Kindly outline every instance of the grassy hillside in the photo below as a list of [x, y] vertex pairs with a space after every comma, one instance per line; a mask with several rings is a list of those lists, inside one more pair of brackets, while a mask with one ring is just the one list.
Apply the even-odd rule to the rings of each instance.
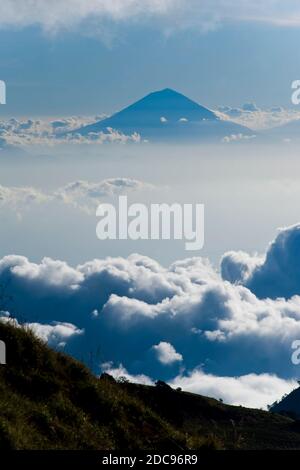
[[7, 365], [0, 367], [0, 449], [100, 449], [111, 450], [118, 449], [169, 450], [180, 451], [189, 449], [216, 448], [235, 448], [239, 449], [254, 448], [300, 448], [300, 434], [297, 423], [291, 419], [266, 412], [238, 407], [227, 406], [215, 400], [162, 387], [149, 387], [116, 382], [108, 378], [99, 379], [94, 377], [82, 364], [65, 355], [51, 350], [33, 336], [30, 332], [7, 325], [0, 324], [0, 337], [7, 345]]

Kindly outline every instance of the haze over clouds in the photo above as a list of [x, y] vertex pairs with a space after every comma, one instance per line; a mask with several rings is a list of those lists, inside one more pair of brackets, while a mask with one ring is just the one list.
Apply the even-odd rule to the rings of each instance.
[[300, 26], [300, 10], [299, 3], [295, 0], [289, 0], [285, 2], [279, 2], [275, 0], [268, 0], [267, 5], [257, 0], [246, 0], [242, 2], [237, 0], [229, 0], [225, 2], [221, 0], [148, 0], [141, 1], [133, 0], [56, 0], [47, 3], [42, 0], [2, 0], [0, 7], [0, 23], [1, 27], [12, 26], [24, 27], [38, 24], [48, 31], [53, 31], [76, 28], [81, 24], [88, 21], [94, 26], [95, 33], [100, 23], [108, 20], [116, 22], [132, 20], [142, 20], [149, 19], [160, 20], [161, 27], [166, 31], [172, 31], [179, 28], [195, 27], [205, 31], [213, 28], [225, 22], [256, 21], [288, 26]]
[[[13, 303], [7, 302], [4, 309], [17, 318], [26, 318], [26, 324], [33, 325], [39, 335], [66, 348], [69, 353], [88, 361], [91, 351], [95, 353], [94, 369], [99, 372], [103, 363], [109, 364], [105, 369], [114, 370], [122, 367], [130, 377], [148, 377], [149, 381], [162, 378], [184, 388], [224, 398], [227, 402], [252, 406], [263, 406], [295, 386], [293, 378], [299, 374], [291, 362], [291, 341], [300, 338], [300, 312], [299, 251], [297, 247], [300, 231], [300, 226], [296, 225], [280, 231], [265, 255], [261, 257], [231, 252], [223, 255], [220, 274], [203, 258], [192, 258], [178, 261], [166, 268], [148, 257], [135, 254], [125, 258], [98, 259], [73, 267], [62, 261], [45, 258], [40, 264], [30, 262], [27, 258], [15, 255], [3, 257], [0, 263], [0, 284], [7, 286], [7, 295], [13, 295]], [[100, 346], [101, 354], [96, 356]], [[284, 288], [286, 297], [282, 298]]]

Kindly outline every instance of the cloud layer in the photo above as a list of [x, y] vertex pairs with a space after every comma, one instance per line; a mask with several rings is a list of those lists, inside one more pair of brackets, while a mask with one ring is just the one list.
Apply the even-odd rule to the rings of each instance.
[[[285, 380], [271, 374], [250, 374], [237, 377], [233, 377], [217, 376], [203, 372], [201, 369], [196, 369], [186, 374], [180, 374], [169, 382], [170, 386], [194, 393], [222, 400], [226, 403], [237, 406], [242, 405], [251, 408], [261, 408], [265, 409], [284, 395], [289, 393], [298, 386], [297, 381], [293, 380]], [[111, 364], [107, 364], [104, 368], [106, 372], [113, 376], [116, 380], [120, 380], [124, 378], [130, 382], [137, 383], [141, 383], [145, 385], [154, 385], [155, 381], [149, 377], [144, 375], [132, 375], [121, 365], [112, 368]]]
[[[130, 376], [150, 377], [152, 381], [160, 378], [196, 390], [199, 384], [199, 391], [221, 397], [232, 403], [261, 403], [272, 401], [274, 396], [264, 385], [268, 377], [274, 375], [288, 379], [298, 376], [297, 367], [292, 364], [292, 342], [300, 337], [300, 286], [299, 267], [300, 225], [281, 230], [270, 245], [265, 256], [250, 256], [241, 252], [224, 254], [221, 263], [221, 273], [217, 272], [206, 259], [191, 258], [175, 262], [167, 268], [145, 256], [134, 254], [126, 258], [98, 259], [73, 267], [62, 261], [45, 258], [39, 263], [34, 263], [21, 256], [11, 255], [0, 259], [0, 283], [13, 299], [0, 306], [2, 310], [9, 311], [13, 317], [34, 327], [40, 335], [65, 346], [66, 351], [86, 361], [96, 372], [100, 372], [102, 364], [109, 364], [109, 369], [119, 368], [120, 363]], [[291, 386], [292, 382], [283, 382], [271, 377], [270, 383], [278, 393]], [[253, 393], [253, 402], [250, 396], [255, 386], [256, 375], [260, 377], [257, 388], [260, 398]], [[212, 386], [215, 377], [223, 378], [215, 381], [217, 389]], [[233, 393], [236, 386], [240, 392]], [[92, 355], [93, 365], [89, 362]]]
[[[58, 118], [54, 120], [33, 119], [21, 120], [15, 118], [0, 121], [0, 147], [9, 146], [26, 149], [32, 146], [45, 146], [50, 147], [67, 144], [80, 145], [127, 144], [137, 144], [146, 143], [140, 134], [135, 132], [130, 135], [126, 135], [115, 129], [107, 128], [105, 132], [91, 133], [85, 136], [79, 134], [75, 130], [98, 121], [108, 116], [100, 115], [91, 117], [74, 116], [65, 118]], [[215, 112], [223, 119], [229, 120], [254, 130], [253, 134], [248, 136], [243, 134], [228, 135], [222, 141], [227, 142], [249, 140], [259, 136], [259, 131], [265, 131], [266, 135], [272, 130], [273, 139], [280, 137], [281, 141], [285, 137], [296, 139], [298, 135], [298, 125], [300, 118], [300, 112], [296, 109], [286, 109], [279, 107], [275, 107], [268, 109], [259, 109], [254, 103], [248, 103], [238, 108], [232, 108], [228, 106], [219, 106]], [[277, 136], [275, 132], [280, 132]]]
[[236, 123], [257, 131], [280, 127], [300, 120], [300, 112], [296, 109], [288, 109], [278, 106], [263, 109], [257, 107], [255, 103], [246, 103], [240, 107], [220, 106], [217, 109], [217, 113], [224, 119], [229, 119]]
[[250, 374], [238, 377], [218, 377], [210, 374], [206, 374], [201, 370], [195, 370], [186, 376], [181, 374], [173, 380], [170, 384], [175, 387], [181, 387], [182, 389], [190, 392], [221, 399], [226, 403], [234, 405], [241, 405], [253, 408], [261, 408], [265, 409], [271, 404], [298, 386], [297, 382], [293, 380], [283, 380], [274, 375], [266, 374]]
[[126, 135], [118, 131], [108, 127], [105, 132], [101, 131], [97, 133], [90, 133], [86, 136], [77, 133], [76, 129], [91, 123], [97, 122], [105, 117], [104, 115], [92, 117], [72, 117], [53, 120], [20, 120], [13, 118], [6, 121], [0, 121], [0, 148], [6, 145], [25, 148], [32, 145], [49, 146], [67, 144], [101, 145], [107, 143], [123, 144], [128, 143], [137, 143], [141, 142], [141, 137], [137, 132], [130, 135]]

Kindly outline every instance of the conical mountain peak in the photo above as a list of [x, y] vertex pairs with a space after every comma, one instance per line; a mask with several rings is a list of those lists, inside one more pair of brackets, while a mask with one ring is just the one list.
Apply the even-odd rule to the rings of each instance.
[[163, 140], [176, 140], [180, 139], [191, 140], [209, 138], [219, 138], [236, 133], [250, 132], [247, 129], [228, 121], [222, 121], [214, 112], [192, 100], [184, 95], [170, 88], [164, 88], [164, 89], [152, 92], [149, 94], [108, 118], [85, 127], [81, 128], [77, 132], [83, 135], [91, 133], [106, 132], [109, 127], [125, 134], [130, 135], [136, 132], [144, 138], [152, 141]]

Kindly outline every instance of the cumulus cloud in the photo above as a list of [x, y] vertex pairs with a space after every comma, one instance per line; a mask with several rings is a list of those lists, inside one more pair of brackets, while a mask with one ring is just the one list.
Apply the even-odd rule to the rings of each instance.
[[152, 348], [156, 353], [158, 360], [164, 365], [169, 365], [173, 364], [177, 362], [181, 362], [183, 359], [182, 355], [180, 353], [176, 352], [175, 348], [169, 343], [163, 341], [158, 344], [153, 346], [153, 348]]
[[260, 344], [263, 349], [265, 344], [268, 348], [268, 341], [275, 342], [288, 349], [293, 337], [300, 337], [300, 297], [297, 296], [287, 300], [281, 299], [258, 299], [248, 288], [238, 285], [234, 286], [226, 282], [219, 281], [200, 286], [193, 293], [188, 291], [175, 295], [171, 298], [165, 298], [160, 302], [153, 304], [134, 298], [112, 294], [103, 308], [104, 315], [114, 318], [115, 321], [127, 322], [143, 322], [143, 318], [154, 320], [160, 325], [163, 318], [183, 327], [192, 329], [197, 328], [208, 341], [226, 342], [236, 339], [248, 338]]
[[263, 256], [254, 255], [252, 256], [244, 252], [240, 251], [231, 251], [225, 253], [221, 259], [220, 267], [221, 271], [222, 278], [231, 282], [232, 283], [245, 283], [252, 273], [259, 265], [263, 264]]
[[35, 25], [39, 25], [47, 31], [67, 30], [81, 27], [81, 31], [85, 30], [83, 27], [87, 22], [95, 31], [99, 31], [99, 26], [106, 22], [142, 21], [155, 19], [156, 23], [166, 31], [171, 31], [182, 28], [196, 28], [206, 31], [226, 22], [254, 21], [271, 23], [275, 25], [299, 26], [300, 9], [297, 0], [289, 0], [283, 3], [276, 0], [269, 0], [267, 4], [256, 0], [248, 0], [241, 2], [237, 0], [229, 0], [225, 2], [221, 0], [148, 0], [141, 1], [135, 0], [54, 0], [46, 3], [40, 0], [2, 0], [0, 7], [0, 26], [4, 27], [11, 26], [23, 27]]
[[246, 286], [260, 298], [264, 298], [269, 297], [273, 298], [282, 297], [289, 298], [300, 293], [300, 224], [285, 229], [281, 229], [273, 242], [269, 246], [265, 257], [250, 256], [242, 252], [236, 253], [234, 252], [226, 253], [221, 260], [221, 270], [223, 278], [231, 281], [237, 282]]
[[[260, 299], [245, 286], [232, 284], [222, 279], [204, 259], [194, 258], [174, 263], [168, 268], [164, 268], [153, 260], [139, 255], [132, 255], [127, 258], [108, 258], [104, 260], [95, 260], [73, 268], [65, 263], [46, 258], [39, 264], [30, 262], [27, 258], [18, 256], [6, 256], [0, 262], [0, 283], [8, 285], [14, 297], [14, 305], [27, 317], [38, 318], [45, 322], [51, 320], [74, 323], [92, 335], [94, 342], [99, 341], [95, 327], [95, 321], [99, 328], [98, 332], [102, 339], [102, 332], [111, 327], [118, 338], [123, 337], [116, 348], [121, 347], [122, 342], [130, 341], [130, 334], [136, 334], [139, 330], [149, 332], [145, 344], [136, 343], [136, 354], [145, 353], [155, 344], [159, 345], [161, 341], [161, 331], [165, 332], [165, 342], [176, 346], [179, 339], [184, 336], [186, 352], [180, 349], [186, 359], [195, 365], [205, 359], [199, 347], [200, 343], [204, 344], [205, 348], [214, 349], [213, 343], [227, 344], [241, 340], [243, 348], [248, 342], [260, 343], [261, 350], [269, 350], [269, 342], [277, 342], [277, 350], [268, 352], [271, 358], [281, 349], [283, 356], [289, 354], [290, 342], [300, 334], [300, 297], [293, 297], [287, 300], [281, 299]], [[98, 315], [90, 315], [94, 311], [98, 311]]]
[[79, 330], [75, 325], [68, 323], [64, 323], [56, 322], [51, 325], [44, 325], [37, 323], [30, 323], [24, 326], [31, 329], [34, 333], [38, 337], [49, 344], [50, 346], [55, 345], [61, 346], [65, 346], [67, 341], [68, 341], [75, 335], [80, 335], [84, 334], [84, 330]]
[[4, 323], [9, 323], [19, 328], [23, 328], [31, 331], [40, 339], [46, 343], [53, 347], [65, 347], [66, 343], [72, 339], [75, 336], [84, 334], [84, 330], [78, 329], [75, 325], [68, 323], [53, 322], [53, 324], [25, 323], [20, 324], [16, 319], [10, 317], [9, 313], [5, 312], [0, 312], [0, 321]]

